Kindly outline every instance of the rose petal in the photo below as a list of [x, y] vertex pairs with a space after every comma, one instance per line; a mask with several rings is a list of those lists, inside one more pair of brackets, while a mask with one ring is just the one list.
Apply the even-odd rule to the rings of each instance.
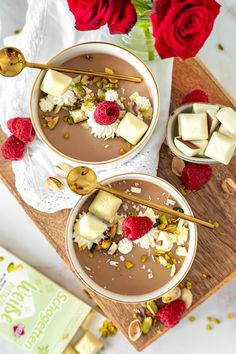
[[108, 26], [111, 34], [121, 34], [128, 33], [135, 24], [137, 21], [137, 17], [136, 10], [131, 1], [132, 0], [118, 0], [120, 1], [115, 1], [115, 5], [113, 13], [111, 18], [108, 23]]

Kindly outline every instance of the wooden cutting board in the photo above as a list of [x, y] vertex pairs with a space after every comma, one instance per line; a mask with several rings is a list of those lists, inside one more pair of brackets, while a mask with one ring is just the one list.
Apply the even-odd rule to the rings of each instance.
[[[236, 178], [236, 158], [227, 166], [217, 164], [213, 166], [213, 177], [200, 193], [190, 193], [186, 198], [193, 210], [195, 216], [199, 218], [208, 219], [219, 222], [220, 227], [212, 231], [203, 227], [198, 227], [198, 234], [199, 238], [196, 258], [186, 279], [192, 283], [193, 303], [188, 313], [236, 275], [236, 231], [235, 222], [236, 200], [235, 196], [229, 196], [222, 191], [220, 183], [226, 177]], [[198, 88], [202, 89], [207, 92], [212, 103], [217, 103], [236, 108], [236, 104], [223, 88], [209, 72], [199, 59], [194, 58], [183, 61], [175, 58], [173, 72], [172, 95], [172, 102], [173, 106], [179, 106], [186, 93]], [[0, 157], [0, 177], [28, 214], [65, 262], [70, 266], [66, 253], [65, 244], [65, 225], [69, 213], [69, 209], [50, 214], [42, 213], [29, 206], [22, 200], [15, 187], [14, 175], [10, 163]], [[141, 305], [126, 305], [110, 301], [92, 293], [93, 298], [105, 313], [129, 340], [127, 331], [135, 309]], [[171, 157], [167, 151], [167, 147], [163, 145], [162, 150], [166, 156], [160, 159], [157, 175], [165, 179], [179, 189], [181, 180], [171, 172]], [[136, 342], [130, 342], [137, 350], [142, 350], [168, 330], [162, 328], [162, 333], [158, 333], [157, 328], [152, 328], [148, 334], [143, 336]], [[4, 141], [5, 137], [2, 131], [0, 131], [0, 145]], [[203, 278], [202, 273], [210, 275], [209, 279]], [[225, 235], [218, 233], [223, 231]]]

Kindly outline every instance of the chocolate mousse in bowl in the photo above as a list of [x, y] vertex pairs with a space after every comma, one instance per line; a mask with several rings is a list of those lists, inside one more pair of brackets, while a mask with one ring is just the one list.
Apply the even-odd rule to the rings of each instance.
[[[127, 200], [119, 198], [103, 191], [97, 191], [81, 198], [72, 210], [67, 223], [66, 240], [67, 251], [71, 263], [75, 271], [83, 283], [97, 293], [112, 300], [129, 303], [143, 302], [158, 298], [179, 284], [186, 275], [190, 268], [195, 255], [197, 240], [196, 225], [187, 221], [162, 214], [155, 210]], [[125, 174], [114, 176], [103, 181], [101, 183], [123, 191], [191, 215], [192, 211], [183, 196], [172, 186], [167, 182], [159, 178], [143, 174]]]
[[143, 78], [140, 83], [104, 78], [95, 76], [79, 75], [59, 72], [52, 70], [40, 72], [33, 86], [31, 97], [31, 113], [34, 126], [41, 140], [53, 151], [63, 159], [75, 165], [82, 164], [100, 167], [127, 161], [140, 151], [148, 141], [157, 123], [159, 108], [159, 97], [157, 85], [150, 71], [140, 59], [126, 50], [108, 43], [85, 43], [68, 48], [57, 55], [48, 63], [85, 70], [119, 74]]

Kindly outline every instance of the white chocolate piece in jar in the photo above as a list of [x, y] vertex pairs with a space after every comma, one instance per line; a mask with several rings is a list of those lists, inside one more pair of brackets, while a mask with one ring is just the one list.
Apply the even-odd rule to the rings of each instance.
[[228, 129], [224, 126], [226, 125], [221, 124], [219, 128], [218, 132], [235, 140], [236, 140], [236, 133], [233, 134], [228, 131]]
[[111, 222], [114, 218], [116, 213], [120, 207], [123, 201], [119, 198], [110, 193], [100, 190], [92, 202], [89, 207], [89, 212], [90, 212], [98, 217], [107, 221], [107, 222]]
[[216, 116], [216, 112], [215, 112], [212, 110], [207, 110], [207, 119], [208, 127], [209, 137], [213, 132], [213, 130], [214, 132], [219, 123], [219, 121]]
[[193, 114], [191, 113], [184, 113], [179, 115], [180, 122], [181, 126], [182, 135], [182, 139], [186, 141], [197, 140], [206, 140], [208, 137], [208, 132], [207, 117], [206, 113]]
[[79, 109], [72, 111], [68, 111], [70, 112], [70, 116], [73, 118], [74, 123], [78, 123], [82, 121], [87, 120], [88, 118], [85, 114], [83, 110]]
[[183, 140], [179, 137], [175, 137], [174, 142], [177, 148], [184, 154], [190, 157], [195, 156], [201, 151], [200, 147], [199, 147], [192, 142]]
[[193, 144], [199, 148], [200, 148], [200, 150], [197, 154], [197, 156], [202, 157], [206, 156], [205, 155], [204, 153], [208, 144], [208, 140], [196, 140], [192, 141], [189, 141]]
[[81, 354], [97, 354], [103, 347], [103, 343], [96, 337], [91, 333], [88, 330], [79, 340], [75, 345], [74, 347], [77, 352]]
[[232, 139], [231, 138], [219, 133], [220, 132], [214, 132], [211, 137], [205, 153], [206, 156], [224, 164], [228, 164], [230, 161], [233, 155], [236, 146], [236, 142]]
[[217, 105], [212, 105], [204, 103], [194, 103], [193, 106], [193, 112], [196, 113], [206, 113], [207, 110], [211, 110], [213, 112], [217, 112], [219, 110], [219, 106]]
[[120, 136], [131, 144], [134, 145], [138, 143], [138, 142], [147, 130], [148, 129], [148, 125], [144, 122], [131, 113], [129, 111], [124, 117], [119, 124], [116, 132], [118, 136]]
[[72, 82], [72, 78], [69, 76], [57, 71], [52, 70], [48, 70], [46, 74], [40, 87], [40, 89], [44, 92], [53, 96], [59, 97], [63, 95], [68, 89]]
[[233, 134], [236, 133], [236, 113], [232, 108], [228, 107], [224, 107], [219, 110], [219, 112], [217, 112], [216, 116], [223, 125], [224, 123], [224, 125], [229, 132]]
[[77, 235], [80, 236], [89, 241], [93, 241], [95, 240], [106, 231], [107, 227], [107, 225], [95, 216], [89, 213], [84, 215], [78, 220], [77, 221], [74, 226], [74, 230]]

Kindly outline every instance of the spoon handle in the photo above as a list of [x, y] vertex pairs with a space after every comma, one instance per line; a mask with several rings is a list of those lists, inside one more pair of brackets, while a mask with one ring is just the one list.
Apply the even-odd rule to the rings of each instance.
[[106, 78], [111, 79], [115, 79], [128, 81], [140, 83], [142, 80], [142, 78], [116, 74], [110, 74], [102, 72], [87, 71], [74, 68], [59, 66], [44, 64], [46, 65], [42, 64], [35, 63], [27, 62], [26, 61], [25, 66], [30, 68], [34, 68], [46, 70], [50, 69], [65, 72], [69, 72], [77, 74], [92, 76], [97, 76]]
[[119, 197], [124, 198], [137, 203], [150, 207], [161, 212], [166, 213], [173, 216], [178, 217], [185, 220], [196, 223], [209, 228], [214, 228], [214, 225], [209, 223], [205, 221], [185, 214], [174, 210], [164, 206], [148, 201], [136, 196], [128, 194], [110, 187], [104, 186], [100, 184], [99, 184], [95, 187], [102, 190], [113, 194]]

